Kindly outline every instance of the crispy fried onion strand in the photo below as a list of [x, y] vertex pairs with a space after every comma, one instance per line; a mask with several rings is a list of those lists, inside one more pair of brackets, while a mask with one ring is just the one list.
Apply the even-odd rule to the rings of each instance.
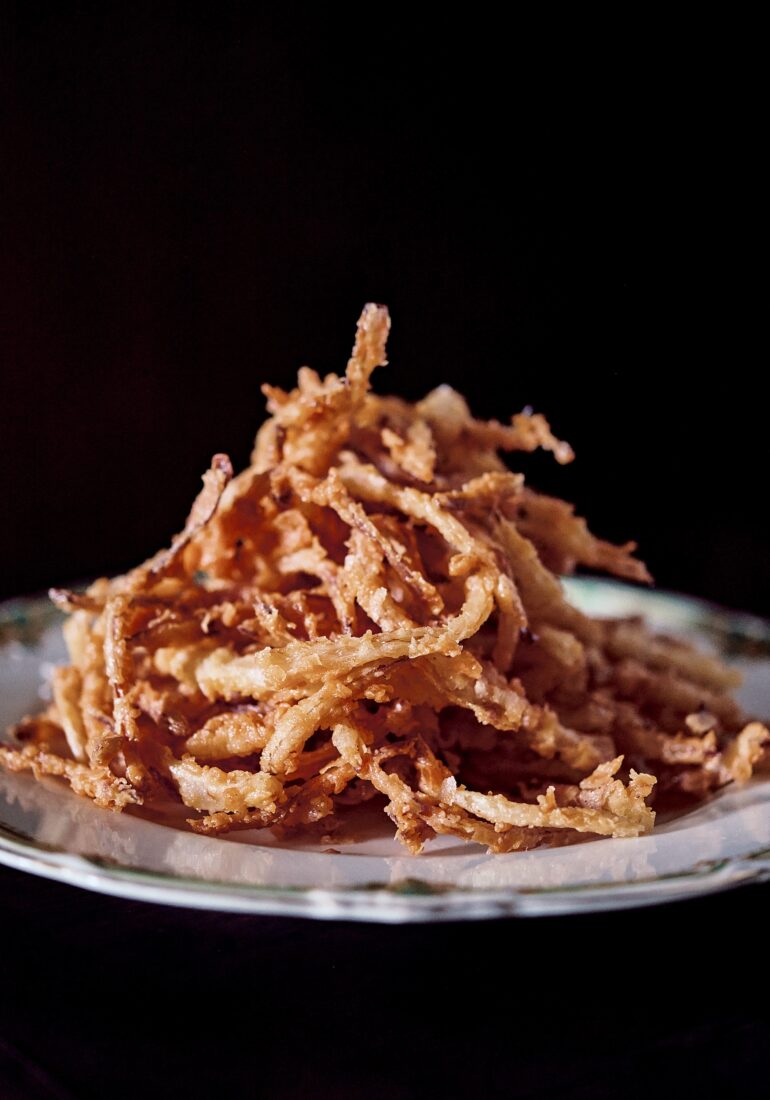
[[732, 669], [680, 642], [651, 634], [640, 620], [595, 620], [568, 603], [558, 576], [583, 565], [642, 583], [650, 578], [629, 544], [618, 547], [596, 538], [568, 503], [536, 493], [498, 454], [547, 450], [562, 464], [574, 457], [541, 415], [525, 410], [506, 423], [477, 421], [457, 392], [442, 385], [416, 405], [370, 391], [371, 372], [387, 361], [388, 311], [368, 304], [362, 314], [344, 376], [301, 369], [293, 392], [264, 386], [270, 417], [258, 432], [250, 466], [234, 479], [228, 457], [216, 454], [181, 533], [163, 550], [124, 576], [96, 582], [84, 593], [52, 588], [51, 600], [70, 617], [64, 629], [71, 663], [54, 671], [50, 707], [15, 727], [15, 744], [0, 746], [0, 765], [63, 781], [101, 807], [155, 813], [171, 801], [186, 807], [190, 829], [213, 837], [237, 829], [313, 830], [342, 837], [363, 802], [379, 800], [405, 847], [417, 853], [432, 836], [449, 835], [504, 853], [598, 836], [631, 837], [651, 831], [657, 807], [703, 797], [727, 783], [745, 783], [770, 754], [770, 733], [760, 722], [746, 723], [729, 693], [738, 681]]

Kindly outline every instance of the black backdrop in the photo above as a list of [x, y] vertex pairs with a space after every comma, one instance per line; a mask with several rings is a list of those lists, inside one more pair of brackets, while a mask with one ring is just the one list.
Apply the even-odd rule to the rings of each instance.
[[9, 595], [131, 565], [161, 546], [180, 525], [211, 453], [223, 449], [242, 464], [262, 412], [261, 381], [288, 384], [303, 361], [323, 370], [344, 366], [358, 312], [365, 300], [385, 301], [394, 315], [390, 365], [376, 387], [416, 396], [445, 379], [465, 390], [479, 413], [506, 416], [528, 403], [545, 412], [577, 449], [578, 462], [567, 471], [536, 460], [526, 467], [539, 485], [575, 500], [600, 535], [637, 541], [659, 584], [770, 613], [770, 580], [763, 533], [766, 414], [756, 391], [759, 291], [753, 272], [756, 192], [750, 76], [724, 73], [691, 48], [687, 68], [662, 76], [662, 55], [629, 71], [625, 51], [600, 71], [587, 61], [563, 76], [548, 54], [521, 74], [534, 41], [505, 34], [487, 17], [461, 25], [439, 20], [422, 30], [392, 15], [350, 25], [344, 44], [322, 9], [294, 8], [268, 18], [237, 5], [196, 17], [188, 12], [146, 14], [129, 4], [122, 13], [57, 7], [47, 15], [24, 13], [2, 37], [6, 154], [2, 159], [2, 383], [0, 593]]

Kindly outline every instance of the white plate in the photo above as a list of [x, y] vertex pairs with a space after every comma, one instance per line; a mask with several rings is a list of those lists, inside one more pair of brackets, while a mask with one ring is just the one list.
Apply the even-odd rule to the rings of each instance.
[[[267, 830], [215, 839], [96, 808], [53, 779], [38, 784], [27, 775], [12, 775], [0, 770], [0, 863], [102, 893], [167, 904], [215, 910], [393, 922], [487, 918], [508, 915], [539, 915], [619, 909], [695, 896], [770, 877], [770, 781], [753, 781], [748, 787], [728, 789], [694, 811], [658, 827], [652, 836], [625, 840], [599, 840], [574, 847], [490, 856], [481, 848], [444, 837], [431, 842], [422, 856], [412, 857], [387, 835], [339, 848], [339, 855], [323, 851], [323, 844], [279, 842]], [[728, 656], [746, 675], [740, 698], [750, 713], [770, 715], [770, 623], [689, 599], [601, 581], [580, 579], [567, 582], [571, 598], [590, 613], [609, 615], [643, 612], [654, 625]], [[59, 616], [43, 598], [0, 604], [0, 727], [40, 706], [41, 669], [65, 658]]]

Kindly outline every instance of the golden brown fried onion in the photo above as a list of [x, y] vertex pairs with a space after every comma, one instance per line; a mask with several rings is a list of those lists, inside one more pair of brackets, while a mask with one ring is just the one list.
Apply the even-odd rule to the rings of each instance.
[[360, 802], [380, 798], [400, 840], [414, 853], [435, 835], [453, 835], [499, 852], [573, 842], [582, 835], [628, 837], [651, 831], [654, 798], [701, 798], [728, 782], [745, 782], [768, 753], [769, 731], [757, 721], [747, 725], [727, 692], [737, 683], [733, 670], [679, 642], [651, 635], [640, 621], [594, 621], [567, 603], [558, 575], [582, 565], [644, 583], [650, 577], [631, 551], [595, 538], [569, 504], [531, 490], [498, 455], [546, 449], [562, 464], [574, 457], [540, 414], [519, 413], [507, 424], [477, 421], [460, 395], [443, 385], [416, 405], [370, 392], [370, 375], [385, 359], [390, 319], [386, 308], [368, 304], [361, 315], [351, 358], [342, 377], [301, 368], [295, 391], [264, 387], [271, 416], [258, 432], [251, 466], [234, 479], [228, 457], [216, 454], [182, 531], [166, 549], [124, 576], [95, 582], [85, 594], [51, 589], [53, 603], [70, 615], [65, 632], [71, 663], [53, 673], [53, 702], [44, 715], [24, 720], [15, 730], [17, 745], [0, 747], [0, 763], [11, 770], [64, 778], [76, 792], [107, 808], [156, 807], [173, 798], [190, 810], [189, 827], [212, 836], [242, 828], [332, 831]]

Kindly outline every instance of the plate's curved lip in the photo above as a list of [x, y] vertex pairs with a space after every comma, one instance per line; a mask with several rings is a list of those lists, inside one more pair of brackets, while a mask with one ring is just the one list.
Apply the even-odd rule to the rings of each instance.
[[[553, 887], [463, 890], [452, 886], [433, 886], [417, 880], [330, 889], [229, 883], [183, 877], [115, 865], [64, 850], [42, 847], [33, 840], [13, 833], [0, 822], [0, 865], [107, 895], [168, 905], [233, 913], [295, 916], [395, 923], [487, 919], [496, 917], [552, 915], [607, 911], [652, 905], [713, 893], [770, 879], [770, 843], [742, 857], [700, 862], [682, 872], [626, 882], [587, 883]], [[709, 601], [665, 591], [640, 589], [602, 578], [576, 578], [567, 583], [574, 589], [624, 592], [642, 601], [651, 597], [691, 617], [697, 614], [764, 642], [770, 642], [770, 622], [747, 612], [733, 612]], [[44, 595], [17, 598], [0, 603], [0, 649], [3, 645], [3, 631], [48, 625], [60, 617]]]
[[498, 890], [427, 889], [423, 882], [416, 891], [409, 879], [395, 885], [336, 889], [242, 885], [180, 878], [147, 871], [106, 865], [72, 853], [43, 851], [33, 843], [0, 834], [0, 865], [107, 895], [179, 907], [244, 914], [299, 916], [329, 919], [376, 921], [386, 923], [469, 920], [516, 916], [540, 916], [609, 911], [648, 906], [710, 894], [770, 879], [770, 850], [765, 848], [741, 858], [713, 861], [677, 874], [624, 883], [582, 884], [568, 887]]

